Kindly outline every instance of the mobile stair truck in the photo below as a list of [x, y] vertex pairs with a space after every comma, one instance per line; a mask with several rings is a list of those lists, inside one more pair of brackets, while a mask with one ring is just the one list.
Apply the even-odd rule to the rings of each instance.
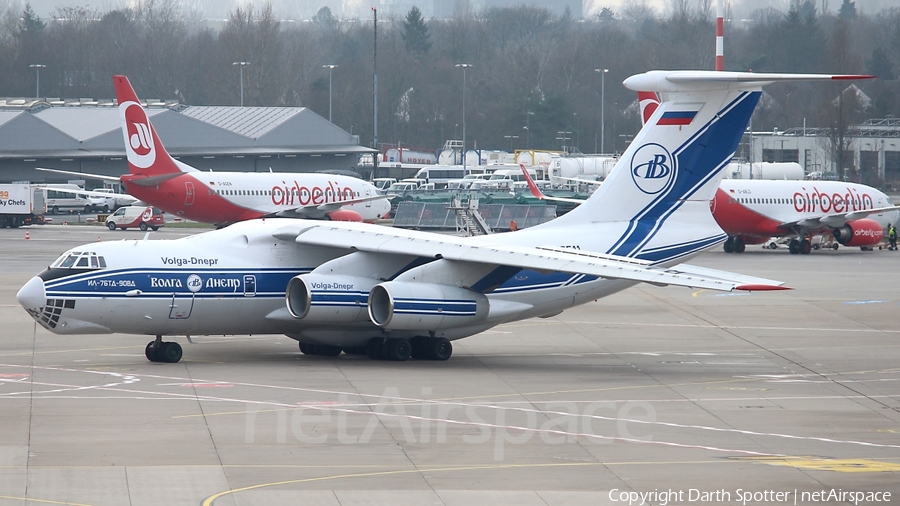
[[46, 211], [46, 204], [45, 195], [41, 188], [27, 184], [18, 183], [14, 184], [0, 184], [0, 228], [17, 228], [24, 225], [43, 223], [43, 218]]

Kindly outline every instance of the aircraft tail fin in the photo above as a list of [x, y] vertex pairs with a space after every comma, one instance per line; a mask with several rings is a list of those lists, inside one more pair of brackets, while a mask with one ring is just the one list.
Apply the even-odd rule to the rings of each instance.
[[803, 75], [795, 74], [763, 74], [705, 71], [653, 71], [628, 78], [623, 84], [632, 90], [658, 93], [662, 101], [624, 153], [601, 187], [582, 205], [558, 219], [560, 225], [599, 222], [616, 222], [622, 231], [606, 253], [655, 261], [669, 261], [681, 254], [696, 252], [723, 240], [725, 236], [713, 219], [710, 210], [711, 202], [724, 174], [722, 169], [730, 162], [758, 101], [763, 85], [779, 81], [865, 78], [860, 76]]
[[656, 92], [638, 91], [638, 101], [639, 103], [642, 121], [642, 125], [646, 124], [657, 109], [660, 103]]
[[126, 76], [116, 75], [113, 79], [117, 99], [129, 169], [132, 174], [149, 176], [176, 175], [185, 171], [182, 164], [173, 159], [166, 150], [157, 135], [151, 123], [134, 90]]

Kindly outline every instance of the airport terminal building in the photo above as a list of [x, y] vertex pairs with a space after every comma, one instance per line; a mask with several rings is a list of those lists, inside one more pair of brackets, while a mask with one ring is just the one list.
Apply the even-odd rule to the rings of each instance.
[[[181, 161], [202, 170], [257, 172], [314, 172], [326, 170], [358, 171], [359, 156], [375, 151], [359, 145], [357, 138], [305, 107], [192, 106], [148, 100], [144, 105], [156, 131], [168, 151]], [[0, 99], [0, 183], [24, 181], [64, 183], [72, 177], [34, 170], [41, 167], [114, 176], [120, 176], [128, 171], [118, 109], [114, 101], [99, 102], [87, 99], [75, 101], [52, 100], [48, 101]]]
[[846, 133], [847, 166], [839, 167], [834, 159], [832, 146], [834, 142], [828, 128], [792, 128], [784, 131], [754, 132], [752, 139], [752, 156], [754, 161], [773, 162], [798, 162], [808, 175], [812, 174], [819, 178], [852, 180], [875, 185], [883, 184], [890, 191], [900, 190], [900, 119], [896, 118], [869, 119], [862, 124], [849, 126]]

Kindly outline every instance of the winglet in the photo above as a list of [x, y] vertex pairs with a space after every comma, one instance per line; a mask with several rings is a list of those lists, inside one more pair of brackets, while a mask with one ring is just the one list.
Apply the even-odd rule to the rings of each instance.
[[523, 173], [526, 180], [528, 186], [533, 196], [541, 200], [545, 199], [545, 195], [541, 192], [534, 182], [524, 164], [520, 164], [520, 167]]
[[775, 285], [755, 284], [747, 284], [734, 287], [735, 290], [750, 291], [766, 291], [789, 290], [793, 290], [789, 287]]

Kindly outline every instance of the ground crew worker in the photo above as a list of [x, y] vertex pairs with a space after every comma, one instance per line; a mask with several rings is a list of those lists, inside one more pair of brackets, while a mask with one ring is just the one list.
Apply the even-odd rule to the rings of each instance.
[[888, 235], [890, 243], [889, 250], [897, 250], [897, 229], [892, 223], [889, 227]]

